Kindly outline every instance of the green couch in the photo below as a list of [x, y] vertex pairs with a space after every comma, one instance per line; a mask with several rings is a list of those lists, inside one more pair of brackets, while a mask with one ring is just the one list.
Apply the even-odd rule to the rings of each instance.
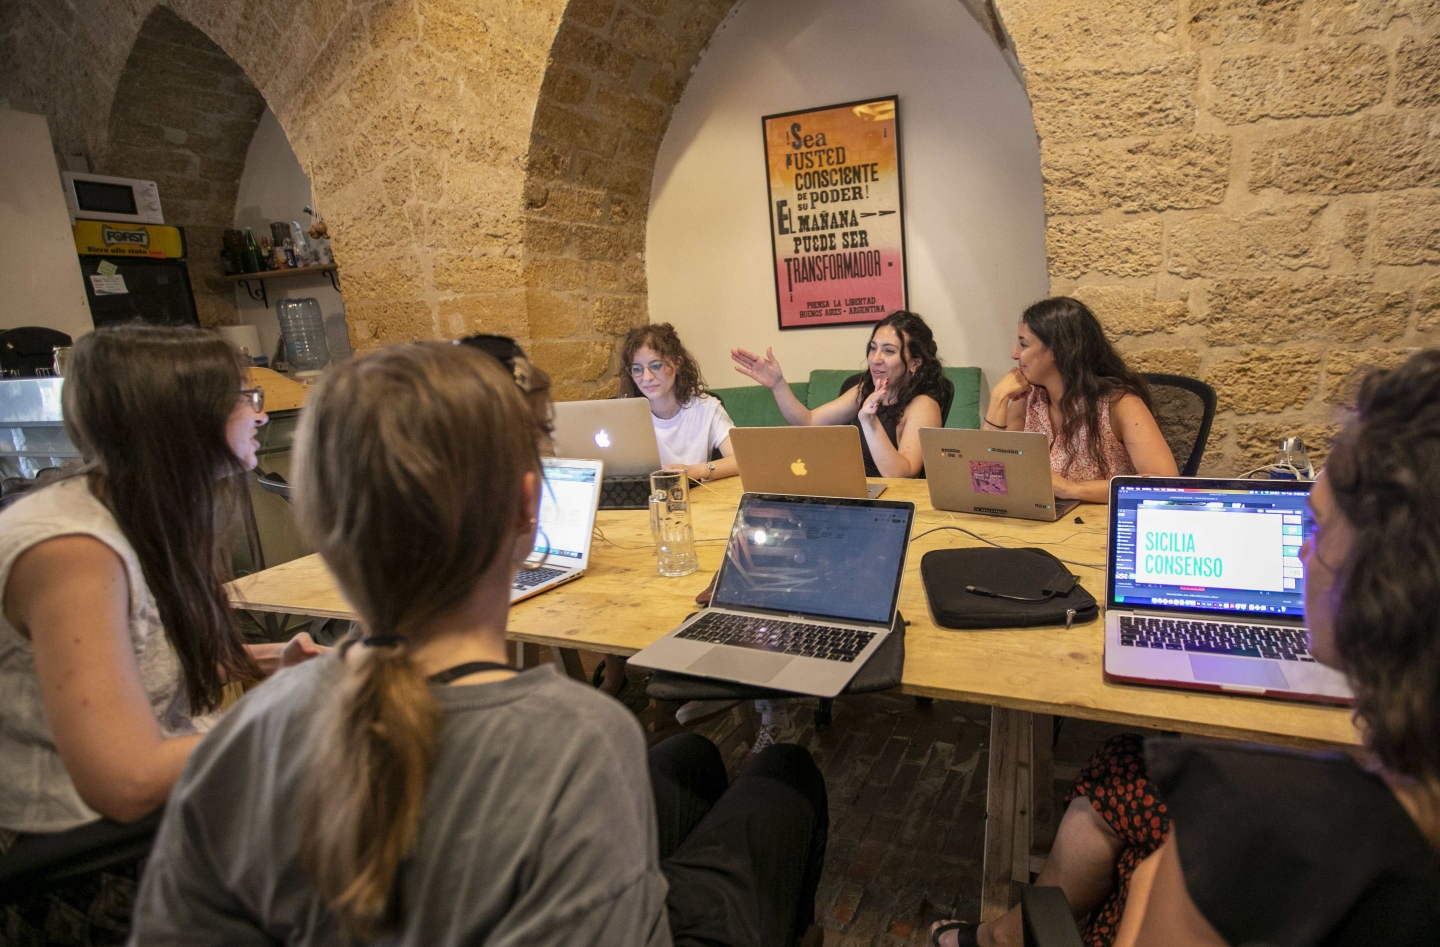
[[[767, 426], [783, 426], [785, 422], [776, 405], [773, 394], [764, 386], [751, 385], [710, 390], [723, 402], [730, 417], [740, 427]], [[944, 427], [976, 429], [980, 427], [980, 369], [976, 367], [947, 367], [942, 370], [955, 387], [955, 395]], [[791, 390], [802, 403], [813, 409], [839, 396], [842, 383], [854, 371], [820, 369], [812, 372], [807, 382], [790, 383]]]

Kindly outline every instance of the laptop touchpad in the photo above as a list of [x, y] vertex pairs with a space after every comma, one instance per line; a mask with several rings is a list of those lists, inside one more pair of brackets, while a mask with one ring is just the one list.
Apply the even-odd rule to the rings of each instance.
[[1225, 684], [1281, 690], [1289, 689], [1288, 683], [1276, 661], [1248, 660], [1209, 655], [1191, 654], [1189, 658], [1195, 679], [1204, 683]]
[[712, 676], [724, 679], [756, 683], [768, 683], [793, 660], [791, 656], [762, 651], [732, 647], [714, 647], [684, 669], [685, 673], [701, 676]]

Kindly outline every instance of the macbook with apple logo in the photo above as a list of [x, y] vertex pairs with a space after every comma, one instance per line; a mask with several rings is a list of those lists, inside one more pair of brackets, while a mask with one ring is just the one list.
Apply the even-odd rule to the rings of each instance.
[[560, 402], [554, 403], [553, 440], [557, 456], [603, 461], [607, 477], [647, 476], [662, 466], [648, 402], [645, 398], [621, 398], [604, 400]]
[[858, 428], [852, 425], [835, 426], [738, 427], [731, 430], [730, 437], [743, 488], [746, 492], [876, 499], [887, 488], [883, 483], [867, 484]]

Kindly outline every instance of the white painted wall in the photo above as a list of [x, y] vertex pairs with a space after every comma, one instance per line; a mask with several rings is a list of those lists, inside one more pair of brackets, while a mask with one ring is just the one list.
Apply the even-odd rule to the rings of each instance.
[[1024, 89], [999, 49], [958, 0], [745, 0], [718, 31], [679, 102], [659, 152], [653, 179], [647, 238], [650, 321], [674, 323], [711, 385], [722, 387], [749, 383], [730, 368], [729, 348], [773, 346], [790, 381], [804, 381], [813, 368], [861, 367], [869, 326], [778, 331], [761, 116], [898, 92], [906, 209], [909, 304], [933, 326], [943, 361], [950, 365], [979, 365], [992, 383], [1013, 365], [1009, 357], [1020, 312], [1047, 292], [1043, 197], [1038, 141]]
[[0, 106], [0, 232], [6, 235], [4, 252], [0, 254], [0, 329], [40, 325], [78, 337], [94, 329], [53, 147], [45, 117]]
[[[297, 222], [307, 228], [311, 220], [303, 212], [304, 207], [312, 204], [311, 183], [288, 143], [288, 139], [273, 113], [267, 108], [263, 114], [250, 144], [237, 195], [234, 226], [239, 229], [251, 228], [257, 240], [270, 234], [270, 222], [278, 220]], [[273, 356], [279, 334], [274, 305], [281, 298], [313, 297], [318, 301], [325, 319], [327, 340], [333, 361], [349, 359], [350, 349], [345, 325], [343, 299], [324, 274], [266, 279], [267, 305], [251, 299], [244, 289], [236, 287], [236, 302], [241, 322], [256, 326], [266, 355]]]

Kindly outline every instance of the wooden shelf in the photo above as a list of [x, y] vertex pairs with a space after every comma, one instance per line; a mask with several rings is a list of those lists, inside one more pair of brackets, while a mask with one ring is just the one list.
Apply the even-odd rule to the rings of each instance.
[[333, 288], [339, 293], [338, 276], [338, 266], [334, 264], [326, 264], [275, 270], [270, 270], [220, 276], [222, 280], [234, 283], [244, 288], [251, 299], [260, 302], [268, 307], [268, 298], [264, 282], [270, 279], [280, 279], [308, 275], [324, 275], [328, 277]]

